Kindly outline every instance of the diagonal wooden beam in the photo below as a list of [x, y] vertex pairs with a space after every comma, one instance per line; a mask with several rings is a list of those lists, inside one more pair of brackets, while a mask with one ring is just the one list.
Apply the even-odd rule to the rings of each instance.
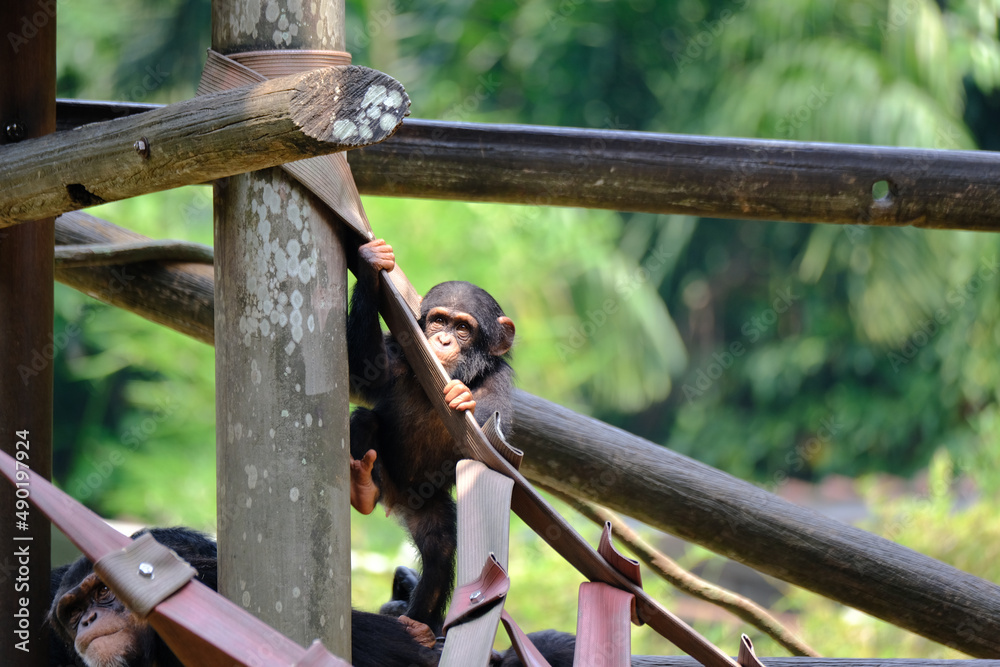
[[391, 135], [409, 109], [402, 86], [388, 75], [363, 67], [350, 66], [315, 70], [196, 98], [140, 114], [0, 147], [0, 227], [165, 189], [199, 183], [291, 162], [307, 157], [341, 151], [382, 140]]

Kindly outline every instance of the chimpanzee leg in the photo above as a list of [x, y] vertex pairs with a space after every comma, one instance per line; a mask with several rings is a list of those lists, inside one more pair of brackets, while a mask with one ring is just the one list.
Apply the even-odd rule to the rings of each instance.
[[457, 535], [457, 515], [455, 503], [447, 491], [439, 490], [418, 509], [407, 513], [404, 519], [421, 558], [422, 570], [420, 579], [413, 593], [406, 615], [430, 626], [435, 633], [440, 633], [454, 584]]
[[[351, 479], [350, 497], [352, 506], [364, 515], [372, 512], [381, 494], [381, 461], [377, 459], [379, 423], [374, 411], [360, 407], [353, 412], [350, 421]], [[373, 459], [372, 451], [376, 452]]]

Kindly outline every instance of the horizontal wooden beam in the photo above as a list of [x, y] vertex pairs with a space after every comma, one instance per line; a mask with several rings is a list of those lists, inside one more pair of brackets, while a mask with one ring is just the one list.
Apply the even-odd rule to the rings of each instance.
[[150, 240], [115, 243], [102, 243], [56, 246], [54, 254], [55, 268], [64, 269], [105, 265], [120, 265], [141, 262], [155, 261], [188, 262], [215, 264], [213, 247], [201, 244], [175, 241], [156, 241]]
[[196, 98], [143, 113], [0, 147], [0, 227], [147, 193], [207, 181], [381, 141], [391, 134], [408, 111], [408, 99], [399, 82], [373, 69], [352, 67], [321, 69]]
[[[912, 149], [508, 125], [482, 125], [413, 121], [404, 123], [396, 140], [348, 156], [361, 193], [398, 196], [596, 208], [709, 217], [958, 229], [1000, 230], [1000, 153]], [[879, 200], [873, 196], [873, 186], [883, 180], [889, 194]]]
[[[527, 452], [521, 469], [529, 479], [574, 496], [589, 499], [776, 577], [861, 610], [916, 633], [978, 657], [1000, 657], [1000, 587], [873, 534], [836, 521], [806, 508], [794, 505], [747, 482], [651, 442], [522, 391], [515, 392], [513, 445]], [[211, 344], [214, 336], [212, 268], [190, 264], [146, 263], [121, 267], [97, 267], [56, 271], [58, 280]], [[59, 217], [55, 223], [58, 244], [112, 242], [116, 236], [133, 241], [138, 236], [80, 212]]]
[[[514, 125], [461, 124], [408, 119], [390, 141], [347, 154], [357, 183], [363, 194], [552, 206], [567, 206], [726, 218], [999, 231], [1000, 227], [1000, 153], [812, 143]], [[62, 102], [59, 107], [61, 128], [93, 116], [92, 103]], [[125, 113], [131, 106], [105, 107], [106, 113]], [[886, 194], [874, 187], [880, 181]]]
[[[173, 262], [145, 262], [141, 264], [91, 266], [79, 268], [55, 268], [55, 279], [101, 301], [127, 310], [208, 344], [214, 344], [214, 269], [212, 264]], [[128, 244], [151, 241], [149, 238], [78, 210], [56, 218], [55, 240], [58, 245], [67, 246], [78, 244]]]

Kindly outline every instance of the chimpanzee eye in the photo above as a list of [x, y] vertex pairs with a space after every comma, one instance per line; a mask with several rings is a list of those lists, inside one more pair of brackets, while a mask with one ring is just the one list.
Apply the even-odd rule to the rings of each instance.
[[114, 598], [114, 595], [106, 585], [101, 585], [101, 587], [96, 591], [95, 598], [98, 602], [106, 602]]

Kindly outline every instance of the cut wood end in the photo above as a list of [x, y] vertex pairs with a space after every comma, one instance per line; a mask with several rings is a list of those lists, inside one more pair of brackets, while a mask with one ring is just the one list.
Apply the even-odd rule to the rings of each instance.
[[402, 85], [390, 76], [376, 70], [359, 66], [327, 68], [308, 79], [293, 100], [293, 106], [303, 111], [301, 127], [305, 134], [320, 141], [337, 143], [348, 148], [362, 147], [380, 142], [391, 136], [409, 113], [410, 100]]

